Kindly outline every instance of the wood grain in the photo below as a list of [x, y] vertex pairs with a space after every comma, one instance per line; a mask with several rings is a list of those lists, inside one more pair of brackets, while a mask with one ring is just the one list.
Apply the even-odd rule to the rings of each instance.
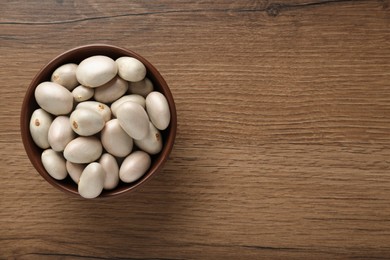
[[[0, 259], [282, 259], [386, 259], [390, 257], [390, 1], [357, 0], [297, 1], [216, 0], [192, 1], [162, 0], [140, 1], [39, 1], [0, 1], [0, 100], [2, 106], [0, 136]], [[178, 114], [178, 133], [175, 147], [163, 171], [141, 189], [127, 197], [116, 200], [87, 201], [62, 194], [43, 181], [31, 165], [24, 151], [19, 132], [19, 114], [26, 87], [39, 69], [53, 57], [70, 48], [90, 43], [108, 43], [131, 49], [141, 54], [155, 65], [167, 81], [175, 98]]]

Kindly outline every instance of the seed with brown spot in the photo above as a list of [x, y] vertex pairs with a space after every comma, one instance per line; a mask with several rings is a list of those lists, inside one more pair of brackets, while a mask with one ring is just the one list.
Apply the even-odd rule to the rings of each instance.
[[98, 106], [100, 110], [104, 110], [104, 106], [101, 104], [98, 105]]
[[35, 126], [39, 126], [40, 124], [39, 119], [35, 119]]
[[160, 136], [157, 132], [155, 135], [156, 136], [156, 140], [159, 141], [160, 140]]
[[72, 126], [73, 124], [74, 129], [77, 129], [78, 127], [78, 125], [76, 121], [73, 121]]

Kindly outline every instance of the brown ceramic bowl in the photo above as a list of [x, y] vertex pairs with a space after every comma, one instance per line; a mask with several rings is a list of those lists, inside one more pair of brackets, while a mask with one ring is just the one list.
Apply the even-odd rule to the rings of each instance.
[[104, 190], [98, 198], [116, 197], [132, 191], [147, 181], [155, 174], [160, 171], [167, 159], [173, 147], [176, 134], [177, 124], [176, 110], [173, 97], [167, 84], [155, 67], [143, 57], [129, 50], [111, 45], [96, 44], [83, 46], [72, 49], [61, 54], [52, 60], [42, 68], [34, 78], [28, 88], [22, 106], [21, 115], [20, 119], [22, 140], [27, 154], [34, 167], [45, 180], [58, 189], [66, 193], [79, 196], [77, 185], [73, 182], [69, 176], [65, 179], [60, 181], [56, 180], [50, 176], [44, 168], [41, 159], [41, 154], [43, 150], [36, 145], [32, 139], [29, 130], [29, 123], [33, 111], [39, 107], [35, 100], [34, 91], [38, 84], [44, 81], [50, 81], [51, 75], [55, 69], [64, 64], [69, 63], [79, 63], [86, 58], [95, 55], [105, 55], [114, 59], [114, 60], [122, 56], [128, 56], [133, 57], [141, 61], [147, 67], [147, 77], [153, 82], [155, 90], [164, 94], [168, 101], [171, 115], [171, 122], [167, 129], [161, 132], [163, 139], [163, 149], [159, 154], [152, 156], [152, 164], [148, 171], [138, 181], [128, 184], [121, 182], [114, 190]]

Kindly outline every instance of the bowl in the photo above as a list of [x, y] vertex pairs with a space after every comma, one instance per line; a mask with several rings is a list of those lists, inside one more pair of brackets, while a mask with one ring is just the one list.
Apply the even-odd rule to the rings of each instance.
[[105, 190], [96, 198], [111, 198], [126, 194], [136, 189], [148, 181], [153, 176], [160, 171], [168, 158], [173, 147], [177, 128], [177, 121], [176, 110], [174, 100], [170, 90], [166, 82], [156, 68], [147, 60], [138, 54], [130, 50], [112, 45], [98, 44], [94, 44], [77, 47], [67, 51], [54, 58], [41, 69], [32, 80], [26, 92], [22, 105], [20, 120], [22, 141], [27, 154], [33, 166], [46, 181], [56, 188], [66, 193], [80, 197], [78, 190], [77, 184], [73, 182], [69, 175], [63, 180], [57, 180], [51, 177], [45, 169], [41, 161], [41, 153], [44, 151], [35, 144], [30, 134], [29, 125], [31, 116], [34, 110], [39, 108], [34, 96], [34, 92], [36, 88], [41, 82], [50, 81], [51, 76], [55, 69], [64, 64], [69, 63], [79, 63], [86, 58], [95, 55], [104, 55], [110, 57], [114, 60], [122, 56], [128, 56], [136, 58], [144, 64], [147, 70], [147, 76], [153, 83], [154, 89], [162, 93], [166, 98], [169, 105], [171, 116], [171, 120], [167, 129], [160, 131], [163, 138], [163, 146], [162, 150], [159, 154], [151, 156], [152, 162], [148, 171], [139, 179], [135, 182], [131, 183], [124, 183], [120, 181], [119, 185], [113, 190]]

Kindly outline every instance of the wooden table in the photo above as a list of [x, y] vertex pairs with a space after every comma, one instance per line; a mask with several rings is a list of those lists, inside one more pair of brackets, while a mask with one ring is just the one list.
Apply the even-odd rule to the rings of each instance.
[[[301, 0], [287, 1], [224, 0], [204, 1], [153, 0], [147, 1], [34, 1], [0, 1], [0, 96], [2, 109], [0, 135], [0, 259], [206, 259], [338, 259], [382, 259], [390, 256], [390, 1]], [[178, 133], [175, 147], [163, 171], [135, 193], [117, 200], [91, 201], [74, 198], [60, 192], [44, 181], [32, 166], [24, 151], [19, 130], [19, 115], [24, 93], [32, 78], [45, 63], [67, 49], [90, 43], [108, 43], [134, 50], [152, 62], [166, 79], [174, 96], [178, 112]]]

